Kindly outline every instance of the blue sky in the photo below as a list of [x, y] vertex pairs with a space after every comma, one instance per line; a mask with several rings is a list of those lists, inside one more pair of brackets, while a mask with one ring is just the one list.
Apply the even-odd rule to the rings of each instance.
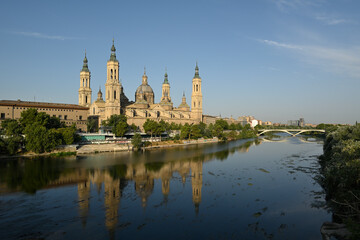
[[183, 90], [189, 103], [191, 95], [191, 84], [196, 61], [198, 61], [202, 80], [204, 114], [238, 117], [244, 115], [252, 115], [261, 120], [284, 123], [288, 120], [303, 117], [307, 123], [354, 123], [360, 120], [360, 2], [355, 0], [332, 1], [322, 0], [269, 0], [235, 1], [223, 0], [111, 1], [5, 1], [0, 1], [0, 99], [14, 99], [69, 103], [78, 103], [79, 76], [86, 48], [91, 74], [91, 84], [94, 100], [100, 85], [103, 90], [106, 79], [106, 63], [109, 58], [112, 41], [114, 36], [120, 68], [120, 76], [126, 95], [133, 101], [136, 88], [140, 85], [144, 66], [147, 70], [148, 80], [155, 93], [155, 101], [159, 102], [165, 67], [168, 71], [172, 99], [175, 106], [180, 104]]

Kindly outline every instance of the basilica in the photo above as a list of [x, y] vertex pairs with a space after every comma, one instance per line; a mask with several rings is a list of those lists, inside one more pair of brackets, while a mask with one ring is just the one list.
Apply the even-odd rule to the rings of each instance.
[[123, 114], [127, 116], [128, 124], [134, 124], [142, 128], [144, 122], [148, 119], [159, 121], [163, 120], [170, 123], [173, 122], [178, 124], [193, 123], [198, 123], [203, 121], [202, 104], [201, 79], [199, 75], [199, 69], [197, 63], [195, 69], [195, 74], [192, 80], [192, 84], [191, 107], [187, 104], [184, 92], [181, 103], [178, 107], [174, 107], [170, 94], [170, 84], [167, 73], [165, 71], [164, 80], [162, 86], [162, 95], [159, 103], [155, 103], [155, 97], [153, 89], [149, 84], [145, 69], [142, 77], [142, 81], [135, 93], [135, 101], [130, 101], [125, 95], [123, 87], [119, 80], [119, 62], [116, 58], [116, 51], [113, 40], [110, 57], [107, 63], [107, 79], [105, 85], [105, 100], [101, 89], [99, 89], [96, 100], [92, 102], [92, 90], [90, 86], [90, 79], [91, 75], [88, 66], [88, 61], [86, 57], [86, 52], [83, 62], [83, 67], [80, 73], [79, 105], [90, 108], [88, 117], [97, 118], [100, 126], [102, 121], [107, 119], [114, 114]]

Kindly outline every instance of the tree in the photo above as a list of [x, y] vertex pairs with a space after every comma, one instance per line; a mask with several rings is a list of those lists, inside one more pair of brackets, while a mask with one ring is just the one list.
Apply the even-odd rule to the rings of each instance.
[[111, 117], [107, 120], [103, 121], [103, 125], [106, 126], [110, 126], [114, 127], [115, 126], [120, 122], [127, 122], [127, 117], [124, 115], [123, 114], [119, 115], [113, 114], [115, 115], [111, 115]]
[[139, 129], [138, 128], [134, 123], [130, 125], [131, 130], [134, 132], [135, 132]]
[[201, 137], [202, 137], [201, 129], [199, 125], [197, 124], [195, 124], [191, 126], [191, 132], [190, 130], [191, 138], [197, 139]]
[[52, 116], [52, 118], [51, 116], [47, 125], [48, 130], [49, 129], [54, 128], [58, 129], [59, 128], [65, 128], [66, 126], [64, 122], [61, 122], [59, 118], [54, 116]]
[[57, 139], [56, 135], [54, 131], [50, 131], [50, 133], [43, 125], [42, 127], [39, 123], [35, 123], [27, 126], [25, 130], [26, 138], [26, 149], [30, 151], [32, 151], [36, 153], [41, 153], [50, 151], [57, 146], [61, 144], [61, 139]]
[[97, 132], [98, 130], [98, 125], [96, 119], [92, 118], [89, 118], [87, 121], [87, 132], [94, 133], [92, 132]]
[[6, 154], [7, 152], [7, 146], [5, 141], [0, 135], [0, 154]]
[[134, 135], [131, 141], [131, 142], [134, 148], [138, 150], [142, 147], [142, 138], [140, 134], [138, 133], [134, 134]]
[[21, 111], [21, 116], [19, 120], [20, 122], [20, 123], [24, 129], [29, 125], [30, 125], [36, 122], [36, 118], [37, 114], [38, 113], [36, 109], [31, 108], [22, 112]]
[[16, 136], [7, 137], [9, 138], [5, 139], [6, 152], [11, 155], [13, 155], [17, 153], [21, 147], [21, 146], [23, 143], [23, 137], [19, 135], [14, 135]]
[[212, 131], [213, 136], [215, 136], [219, 138], [222, 137], [223, 133], [223, 129], [221, 125], [219, 124], [215, 124], [213, 128], [213, 133]]
[[[123, 136], [126, 132], [128, 128], [127, 119], [128, 118], [124, 115], [123, 114], [119, 115], [113, 114], [115, 115], [111, 115], [111, 116], [109, 119], [102, 122], [102, 125], [110, 127], [112, 127], [112, 132], [117, 136]], [[120, 123], [122, 124], [119, 124]]]
[[127, 132], [128, 128], [128, 124], [125, 122], [121, 121], [119, 122], [118, 122], [115, 128], [115, 132], [114, 132], [116, 136], [118, 136], [123, 137], [126, 132]]
[[145, 123], [143, 125], [144, 130], [146, 133], [151, 134], [151, 139], [152, 137], [152, 136], [155, 132], [157, 128], [157, 122], [156, 122], [153, 120], [147, 119]]
[[222, 119], [218, 119], [220, 120], [216, 120], [215, 125], [215, 126], [217, 125], [221, 127], [223, 131], [224, 130], [228, 130], [229, 129], [229, 125], [228, 122]]
[[185, 139], [186, 138], [190, 139], [191, 133], [191, 127], [187, 122], [186, 124], [182, 126], [181, 130], [181, 134], [180, 135], [181, 139]]
[[154, 133], [159, 136], [160, 136], [160, 140], [161, 139], [161, 135], [165, 130], [166, 132], [166, 127], [167, 127], [165, 122], [163, 120], [161, 121], [160, 122], [156, 124], [156, 127]]
[[53, 131], [56, 132], [61, 135], [56, 135], [57, 139], [61, 139], [60, 145], [61, 144], [63, 144], [70, 145], [79, 140], [79, 137], [77, 133], [76, 132], [76, 127], [74, 126], [70, 127], [57, 129], [59, 130], [57, 131]]
[[229, 127], [229, 130], [236, 130], [237, 128], [236, 124], [235, 123], [231, 123]]
[[1, 123], [1, 126], [4, 130], [5, 135], [11, 137], [9, 136], [20, 135], [22, 133], [22, 129], [21, 126], [17, 120], [9, 119], [5, 120]]
[[21, 126], [17, 120], [13, 120], [7, 119], [9, 120], [4, 120], [1, 125], [6, 136], [6, 138], [2, 139], [0, 145], [0, 153], [8, 154], [12, 155], [17, 153], [21, 147], [24, 141], [22, 134], [22, 130]]

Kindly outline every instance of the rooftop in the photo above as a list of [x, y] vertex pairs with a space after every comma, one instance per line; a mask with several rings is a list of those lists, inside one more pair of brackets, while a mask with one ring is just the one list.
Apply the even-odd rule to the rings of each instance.
[[11, 106], [22, 107], [47, 108], [62, 108], [69, 109], [84, 110], [88, 110], [89, 108], [74, 104], [57, 103], [39, 102], [24, 101], [18, 100], [0, 100], [0, 106]]

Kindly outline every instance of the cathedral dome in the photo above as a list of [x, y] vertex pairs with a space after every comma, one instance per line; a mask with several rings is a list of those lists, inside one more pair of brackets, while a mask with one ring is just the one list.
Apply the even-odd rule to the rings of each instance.
[[152, 93], [152, 94], [154, 93], [150, 85], [146, 85], [142, 84], [137, 88], [136, 92], [137, 94], [141, 92], [145, 94], [146, 93]]

